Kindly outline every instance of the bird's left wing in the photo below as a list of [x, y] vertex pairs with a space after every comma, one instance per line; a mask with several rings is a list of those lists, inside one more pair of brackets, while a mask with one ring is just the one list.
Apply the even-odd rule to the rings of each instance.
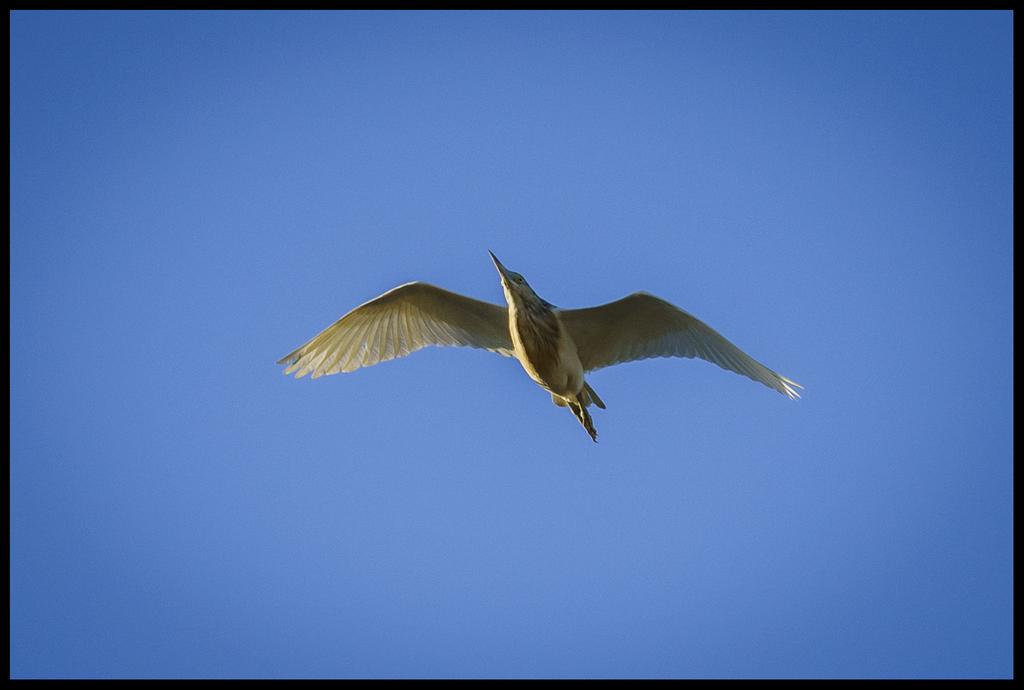
[[508, 328], [507, 308], [463, 296], [423, 282], [412, 282], [397, 287], [355, 308], [312, 339], [277, 362], [288, 365], [285, 375], [297, 371], [296, 379], [312, 372], [313, 377], [351, 371], [406, 355], [429, 345], [448, 346], [468, 346], [489, 350], [505, 356], [512, 356], [513, 349]]
[[590, 308], [559, 311], [560, 318], [577, 346], [583, 369], [587, 371], [623, 362], [655, 357], [700, 357], [723, 368], [748, 377], [794, 399], [800, 397], [796, 389], [802, 386], [760, 364], [709, 326], [685, 311], [653, 295], [639, 292], [612, 303]]

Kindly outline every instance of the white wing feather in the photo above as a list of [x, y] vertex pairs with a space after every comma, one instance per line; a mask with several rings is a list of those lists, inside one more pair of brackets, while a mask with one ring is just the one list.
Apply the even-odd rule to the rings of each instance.
[[277, 362], [286, 366], [285, 374], [296, 372], [296, 379], [312, 372], [312, 377], [352, 371], [384, 361], [405, 356], [426, 346], [466, 346], [484, 349], [506, 356], [513, 356], [513, 346], [509, 335], [507, 308], [466, 297], [423, 282], [412, 282], [397, 287], [355, 308], [312, 339]]
[[649, 293], [638, 292], [615, 302], [591, 308], [560, 311], [560, 317], [576, 345], [585, 372], [619, 363], [655, 357], [700, 357], [723, 368], [748, 377], [794, 399], [800, 397], [796, 389], [802, 386], [764, 366], [746, 354], [709, 326], [685, 311]]

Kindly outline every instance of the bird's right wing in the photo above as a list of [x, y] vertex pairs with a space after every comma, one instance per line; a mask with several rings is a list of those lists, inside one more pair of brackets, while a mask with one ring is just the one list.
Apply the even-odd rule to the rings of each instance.
[[802, 386], [764, 366], [746, 354], [709, 326], [685, 311], [653, 295], [639, 292], [612, 303], [590, 308], [560, 311], [560, 318], [576, 344], [583, 369], [587, 371], [623, 362], [656, 357], [700, 357], [723, 368], [748, 377], [794, 399], [800, 397], [796, 389]]
[[351, 371], [406, 355], [429, 345], [448, 346], [468, 346], [489, 350], [505, 356], [512, 356], [513, 348], [509, 334], [507, 308], [466, 297], [423, 282], [412, 282], [397, 287], [355, 308], [312, 339], [277, 362], [288, 365], [285, 375], [297, 371], [296, 379], [312, 372], [313, 377]]

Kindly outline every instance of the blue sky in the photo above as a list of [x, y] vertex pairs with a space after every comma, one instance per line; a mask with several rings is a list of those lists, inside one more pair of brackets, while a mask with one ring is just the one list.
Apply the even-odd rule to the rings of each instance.
[[[11, 326], [10, 665], [12, 677], [1010, 677], [1012, 669], [1012, 16], [1008, 13], [13, 13], [10, 18]], [[696, 314], [761, 362], [806, 386], [798, 402], [699, 360], [655, 359], [597, 371], [588, 378], [609, 407], [595, 412], [598, 445], [510, 360], [477, 350], [435, 348], [350, 374], [294, 381], [273, 363], [351, 308], [400, 283], [420, 279], [494, 303], [503, 300], [488, 248], [559, 307], [591, 306], [646, 289]]]

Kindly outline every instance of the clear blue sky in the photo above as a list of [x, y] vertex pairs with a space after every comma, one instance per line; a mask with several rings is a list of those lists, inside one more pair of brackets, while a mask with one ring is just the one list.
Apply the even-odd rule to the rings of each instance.
[[[10, 665], [12, 677], [349, 676], [1009, 677], [1012, 673], [1012, 16], [1008, 13], [469, 13], [13, 13], [10, 18], [11, 328]], [[433, 348], [356, 373], [295, 381], [273, 363], [351, 308], [400, 283], [420, 279], [495, 303], [503, 300], [488, 248], [557, 306], [586, 307], [646, 289], [696, 314], [759, 360], [807, 387], [798, 402], [700, 360], [654, 359], [598, 371], [589, 378], [609, 407], [595, 413], [598, 445], [510, 360], [477, 350]]]

